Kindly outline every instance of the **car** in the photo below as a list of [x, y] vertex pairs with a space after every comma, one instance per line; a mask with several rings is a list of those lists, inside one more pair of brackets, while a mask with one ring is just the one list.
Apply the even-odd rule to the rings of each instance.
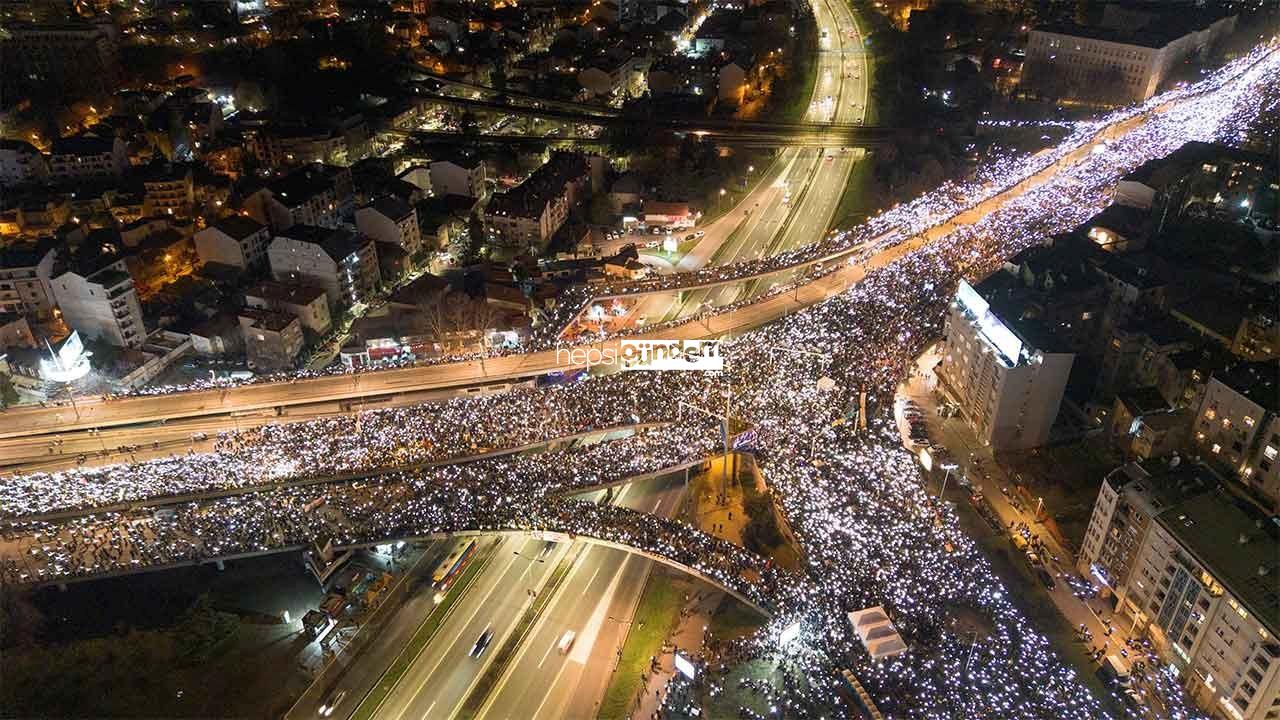
[[829, 163], [833, 162], [834, 155], [828, 154], [826, 155], [825, 156], [825, 162]]
[[702, 238], [706, 234], [704, 230], [699, 230], [694, 233], [695, 238]]
[[494, 634], [492, 628], [486, 628], [480, 635], [475, 642], [469, 653], [470, 658], [480, 658], [491, 642]]
[[561, 637], [557, 645], [558, 651], [562, 654], [567, 654], [571, 649], [576, 638], [576, 632], [572, 630], [567, 630]]
[[546, 541], [539, 552], [538, 557], [540, 559], [544, 559], [553, 552], [556, 546], [556, 541]]
[[1056, 588], [1056, 583], [1050, 574], [1041, 567], [1037, 567], [1036, 572], [1043, 585], [1049, 590], [1051, 591]]
[[684, 241], [690, 241], [696, 238], [695, 234], [690, 234], [685, 236]]
[[334, 712], [337, 706], [346, 698], [347, 691], [344, 689], [332, 693], [326, 701], [322, 703], [318, 710], [318, 714], [322, 717], [330, 717]]

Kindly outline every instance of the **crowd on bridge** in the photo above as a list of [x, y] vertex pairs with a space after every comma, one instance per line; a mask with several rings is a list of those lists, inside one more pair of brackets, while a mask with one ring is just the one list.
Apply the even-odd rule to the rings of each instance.
[[[691, 431], [653, 432], [591, 446], [330, 484], [283, 487], [174, 506], [170, 517], [113, 511], [67, 521], [14, 524], [4, 539], [4, 580], [27, 582], [99, 572], [104, 558], [115, 567], [153, 563], [146, 551], [175, 563], [295, 546], [330, 537], [338, 546], [460, 530], [547, 529], [618, 542], [684, 564], [774, 611], [775, 617], [746, 654], [773, 658], [806, 678], [802, 708], [811, 707], [816, 693], [836, 708], [836, 668], [851, 668], [881, 711], [896, 717], [1105, 718], [1104, 707], [1027, 618], [947, 505], [933, 498], [886, 415], [887, 400], [919, 350], [932, 339], [959, 275], [980, 276], [1017, 251], [1076, 226], [1107, 202], [1108, 189], [1122, 173], [1189, 140], [1231, 139], [1261, 111], [1276, 108], [1280, 58], [1246, 58], [1204, 81], [1095, 123], [1079, 125], [1056, 151], [985, 171], [969, 185], [951, 185], [872, 221], [862, 232], [873, 238], [895, 227], [911, 236], [973, 204], [977, 190], [994, 193], [1075, 151], [1105, 125], [1179, 98], [1178, 102], [1066, 164], [1042, 184], [1015, 195], [981, 218], [870, 272], [862, 283], [822, 304], [725, 343], [725, 373], [630, 373], [586, 380], [562, 390], [595, 423], [678, 416], [683, 402], [707, 408], [731, 386], [729, 414], [757, 429], [756, 451], [768, 485], [804, 551], [805, 577], [789, 577], [755, 555], [675, 521], [564, 498], [557, 493], [713, 451], [718, 439], [711, 419]], [[873, 660], [847, 623], [849, 610], [882, 605], [907, 645], [906, 653]], [[327, 436], [275, 440], [275, 429], [236, 442], [259, 447], [327, 455], [335, 452]], [[508, 414], [492, 408], [519, 438], [539, 437], [546, 409], [536, 404]], [[36, 558], [51, 576], [32, 577], [23, 557]], [[802, 632], [784, 647], [779, 632], [798, 621]], [[539, 396], [517, 393], [492, 400], [519, 405]], [[1195, 714], [1174, 702], [1169, 716], [1182, 719]], [[867, 392], [867, 417], [860, 418], [860, 390]], [[788, 261], [832, 248], [801, 249]], [[454, 432], [471, 427], [462, 416], [454, 420]], [[438, 440], [455, 451], [469, 441]]]

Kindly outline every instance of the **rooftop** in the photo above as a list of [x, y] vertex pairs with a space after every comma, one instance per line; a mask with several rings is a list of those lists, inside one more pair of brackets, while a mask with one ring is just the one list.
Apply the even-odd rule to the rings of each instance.
[[1226, 589], [1274, 635], [1280, 634], [1280, 578], [1276, 564], [1280, 558], [1280, 539], [1275, 521], [1244, 507], [1223, 492], [1206, 492], [1188, 498], [1160, 514], [1157, 519]]
[[305, 285], [297, 285], [271, 281], [261, 281], [245, 292], [246, 297], [260, 298], [264, 300], [300, 305], [309, 305], [325, 297], [325, 291], [321, 288]]
[[[1126, 27], [1105, 24], [1086, 26], [1071, 22], [1053, 23], [1035, 28], [1036, 31], [1158, 49], [1186, 35], [1206, 28], [1225, 16], [1222, 12], [1197, 7], [1189, 3], [1179, 3], [1169, 2], [1164, 12], [1152, 13], [1146, 12], [1126, 15]], [[1132, 27], [1137, 17], [1147, 17], [1149, 21], [1141, 27]]]
[[233, 214], [213, 222], [212, 227], [237, 240], [241, 240], [262, 230], [265, 226], [246, 216]]
[[408, 218], [413, 214], [413, 208], [406, 202], [398, 197], [392, 196], [383, 196], [375, 200], [371, 205], [372, 208], [386, 217], [396, 222], [399, 222]]
[[553, 155], [549, 161], [539, 168], [518, 186], [506, 192], [494, 195], [485, 211], [489, 215], [535, 218], [540, 216], [547, 204], [562, 193], [567, 183], [590, 172], [584, 155], [574, 153], [560, 152]]
[[1272, 413], [1280, 412], [1280, 361], [1271, 360], [1236, 364], [1222, 371], [1214, 372], [1213, 378]]
[[278, 236], [316, 245], [322, 249], [335, 261], [340, 263], [348, 257], [360, 251], [367, 242], [364, 238], [349, 230], [298, 224], [280, 232]]
[[332, 173], [328, 171], [328, 167], [320, 164], [314, 164], [294, 171], [283, 177], [268, 184], [268, 188], [281, 203], [289, 207], [295, 207], [303, 204], [315, 196], [332, 189], [334, 185]]
[[251, 308], [242, 308], [238, 312], [240, 318], [249, 320], [249, 327], [261, 328], [273, 332], [279, 332], [287, 328], [290, 324], [299, 322], [296, 317], [288, 314]]
[[1163, 396], [1156, 387], [1149, 386], [1123, 391], [1118, 394], [1117, 398], [1135, 417], [1167, 410], [1170, 406]]

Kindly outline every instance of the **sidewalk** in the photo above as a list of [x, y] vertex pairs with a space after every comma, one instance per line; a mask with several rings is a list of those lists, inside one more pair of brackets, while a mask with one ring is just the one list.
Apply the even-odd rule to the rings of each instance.
[[681, 617], [676, 628], [669, 636], [663, 648], [663, 654], [656, 659], [657, 670], [649, 674], [637, 702], [629, 716], [634, 720], [643, 720], [655, 717], [661, 704], [661, 694], [675, 673], [674, 654], [677, 650], [690, 659], [700, 654], [711, 617], [723, 598], [724, 593], [697, 583], [681, 612]]
[[[1010, 528], [1023, 523], [1048, 551], [1043, 560], [1044, 568], [1058, 581], [1053, 589], [1044, 588], [1058, 611], [1074, 629], [1083, 625], [1093, 634], [1089, 647], [1102, 647], [1105, 655], [1111, 654], [1120, 657], [1122, 665], [1128, 670], [1129, 660], [1120, 656], [1131, 631], [1121, 623], [1111, 626], [1110, 636], [1107, 630], [1112, 613], [1105, 600], [1098, 598], [1086, 601], [1074, 595], [1065, 577], [1076, 575], [1075, 556], [1042, 527], [1034, 506], [1025, 508], [1013, 504], [1013, 481], [995, 460], [989, 448], [982, 445], [960, 417], [942, 418], [936, 412], [938, 405], [937, 380], [931, 369], [939, 358], [930, 350], [922, 355], [907, 382], [899, 387], [897, 398], [910, 398], [922, 408], [931, 439], [947, 447], [960, 467], [953, 474], [947, 490], [947, 497], [957, 503], [967, 502], [968, 491], [957, 481], [957, 476], [965, 476], [972, 482], [974, 491], [980, 492], [1001, 522], [1007, 537], [1011, 533]], [[931, 482], [928, 489], [933, 495], [939, 491], [940, 482]], [[898, 412], [900, 429], [906, 426]], [[1014, 559], [1028, 562], [1024, 557]], [[1137, 656], [1130, 652], [1130, 660]]]

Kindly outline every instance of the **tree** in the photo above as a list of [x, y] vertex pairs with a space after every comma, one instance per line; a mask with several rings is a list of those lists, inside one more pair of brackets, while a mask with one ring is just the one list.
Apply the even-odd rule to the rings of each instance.
[[467, 241], [460, 249], [458, 260], [459, 265], [464, 266], [472, 265], [479, 261], [480, 250], [484, 243], [486, 237], [484, 224], [478, 212], [473, 212], [468, 221], [467, 232]]
[[613, 207], [607, 193], [599, 192], [592, 196], [588, 210], [588, 218], [591, 223], [598, 225], [605, 225], [609, 224], [613, 217]]
[[0, 374], [0, 408], [4, 408], [19, 403], [20, 397], [9, 376]]

